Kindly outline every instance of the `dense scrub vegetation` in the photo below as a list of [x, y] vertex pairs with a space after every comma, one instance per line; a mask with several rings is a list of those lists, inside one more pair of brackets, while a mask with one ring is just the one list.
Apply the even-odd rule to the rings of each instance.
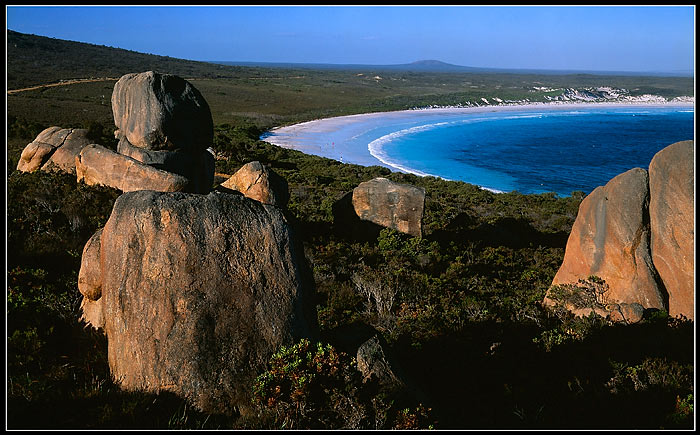
[[[176, 397], [122, 392], [109, 378], [105, 338], [81, 325], [77, 281], [82, 246], [96, 229], [104, 225], [119, 192], [112, 189], [84, 186], [68, 175], [9, 171], [8, 182], [8, 423], [10, 428], [429, 428], [668, 428], [693, 426], [693, 323], [657, 313], [636, 326], [612, 325], [600, 318], [575, 319], [566, 313], [545, 311], [540, 303], [562, 259], [565, 242], [583, 193], [564, 198], [553, 195], [494, 194], [469, 184], [388, 172], [386, 168], [349, 165], [284, 149], [257, 140], [258, 130], [250, 125], [216, 127], [217, 172], [230, 174], [247, 161], [261, 160], [288, 179], [291, 197], [287, 214], [304, 239], [306, 255], [313, 270], [319, 297], [320, 343], [301, 342], [280, 350], [250, 389], [255, 400], [241, 417], [205, 416]], [[334, 224], [333, 203], [359, 183], [379, 175], [427, 188], [424, 238], [415, 238], [386, 229], [351, 235]], [[421, 400], [381, 388], [375, 381], [363, 382], [355, 366], [354, 353], [361, 342], [380, 333], [423, 395]]]
[[[280, 349], [250, 388], [254, 401], [238, 416], [204, 415], [174, 396], [122, 392], [109, 376], [105, 337], [81, 324], [77, 280], [82, 248], [94, 231], [105, 224], [119, 191], [77, 183], [74, 176], [54, 173], [21, 174], [14, 170], [21, 151], [41, 130], [52, 125], [89, 128], [96, 142], [114, 147], [110, 100], [113, 82], [98, 82], [28, 91], [8, 96], [7, 213], [7, 428], [82, 429], [129, 428], [338, 428], [631, 429], [692, 428], [694, 423], [694, 323], [655, 312], [634, 326], [613, 325], [596, 316], [578, 320], [565, 312], [545, 310], [540, 303], [563, 257], [565, 244], [584, 192], [573, 192], [571, 196], [495, 194], [469, 184], [391, 172], [382, 166], [361, 167], [283, 149], [258, 140], [260, 134], [272, 126], [325, 116], [435, 104], [482, 96], [532, 95], [527, 88], [540, 79], [550, 87], [597, 82], [596, 76], [545, 76], [390, 73], [375, 81], [351, 72], [218, 67], [203, 69], [208, 64], [188, 64], [112, 49], [104, 55], [82, 56], [84, 45], [8, 33], [8, 88], [67, 78], [109, 76], [152, 69], [202, 78], [192, 81], [210, 103], [215, 125], [216, 172], [231, 175], [246, 162], [260, 160], [288, 180], [291, 198], [285, 213], [302, 238], [317, 288], [320, 343], [300, 342]], [[378, 176], [426, 188], [424, 237], [416, 238], [387, 229], [367, 228], [365, 232], [348, 232], [338, 220], [337, 202], [358, 184]], [[361, 379], [354, 360], [357, 346], [376, 334], [382, 338], [420, 394], [408, 395]], [[53, 67], [26, 70], [29, 51], [27, 44], [45, 44], [40, 52], [55, 52]], [[621, 87], [660, 90], [662, 78], [621, 78]], [[667, 95], [687, 95], [687, 89], [672, 88]]]

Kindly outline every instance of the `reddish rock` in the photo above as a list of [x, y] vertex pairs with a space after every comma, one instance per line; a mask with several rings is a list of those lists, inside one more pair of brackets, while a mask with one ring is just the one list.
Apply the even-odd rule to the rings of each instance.
[[91, 327], [95, 329], [100, 329], [104, 330], [105, 324], [105, 316], [103, 304], [103, 299], [101, 298], [95, 301], [91, 300], [86, 297], [83, 297], [80, 307], [82, 313], [80, 319], [80, 320], [86, 324], [86, 327]]
[[100, 252], [100, 240], [102, 233], [102, 229], [98, 229], [88, 241], [85, 246], [82, 253], [81, 262], [78, 278], [78, 288], [81, 294], [91, 301], [95, 301], [101, 298], [101, 276], [102, 270]]
[[610, 319], [615, 322], [622, 322], [628, 324], [634, 324], [639, 322], [642, 320], [645, 310], [640, 304], [636, 303], [628, 304], [623, 303], [619, 304], [613, 304], [610, 308]]
[[250, 382], [265, 369], [270, 357], [283, 345], [289, 345], [302, 338], [316, 339], [318, 335], [313, 279], [304, 258], [301, 242], [293, 235], [280, 209], [236, 195], [214, 192], [207, 195], [139, 191], [122, 194], [116, 201], [111, 215], [100, 236], [101, 298], [96, 301], [83, 300], [84, 318], [97, 327], [101, 321], [108, 343], [108, 361], [113, 378], [125, 389], [151, 392], [168, 391], [180, 395], [202, 411], [212, 413], [231, 413], [237, 405], [249, 404]]
[[99, 145], [91, 144], [83, 149], [76, 159], [76, 170], [78, 182], [82, 181], [89, 185], [104, 185], [118, 189], [124, 192], [139, 190], [152, 190], [168, 192], [184, 190], [187, 186], [188, 180], [184, 177], [149, 166], [131, 158], [114, 152]]
[[221, 184], [222, 187], [240, 192], [247, 197], [268, 204], [285, 207], [289, 199], [288, 185], [285, 179], [263, 165], [258, 161], [254, 161], [244, 165], [232, 176], [227, 180]]
[[82, 148], [90, 143], [86, 136], [88, 130], [84, 129], [70, 129], [53, 126], [44, 130], [29, 144], [25, 148], [22, 152], [17, 166], [17, 170], [25, 172], [33, 172], [39, 169], [46, 170], [56, 169], [71, 173], [75, 173], [75, 156], [79, 154]]
[[87, 137], [88, 129], [65, 129], [70, 131], [69, 132], [62, 144], [56, 147], [50, 157], [42, 167], [42, 170], [57, 170], [73, 174], [76, 174], [75, 160], [84, 147], [92, 143]]
[[649, 167], [650, 202], [649, 206], [652, 260], [663, 282], [668, 294], [668, 311], [671, 316], [684, 315], [690, 319], [694, 319], [694, 156], [694, 142], [690, 140], [672, 144], [657, 153], [652, 160]]
[[[609, 290], [606, 294], [607, 300], [601, 302], [618, 303], [638, 303], [646, 308], [666, 309], [663, 287], [659, 280], [652, 261], [649, 246], [649, 228], [645, 217], [649, 200], [647, 171], [636, 167], [615, 177], [604, 186], [597, 188], [581, 202], [578, 214], [567, 242], [564, 260], [552, 283], [557, 284], [573, 283], [593, 275], [603, 279], [609, 286]], [[547, 297], [544, 303], [551, 304]]]
[[25, 147], [21, 154], [20, 159], [16, 168], [18, 171], [25, 172], [33, 172], [40, 169], [54, 151], [56, 147], [50, 144], [43, 142], [33, 141]]
[[380, 177], [360, 184], [353, 190], [352, 199], [352, 204], [357, 215], [362, 220], [369, 221], [379, 225], [418, 237], [422, 236], [422, 220], [425, 198], [425, 192], [423, 188], [393, 182], [385, 178]]

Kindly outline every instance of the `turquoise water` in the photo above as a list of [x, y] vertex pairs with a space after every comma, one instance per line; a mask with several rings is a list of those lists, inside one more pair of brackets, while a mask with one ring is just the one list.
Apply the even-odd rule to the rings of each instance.
[[[606, 184], [613, 177], [634, 167], [647, 168], [653, 156], [660, 150], [674, 142], [694, 138], [694, 112], [692, 107], [591, 107], [558, 110], [536, 109], [480, 113], [442, 114], [418, 113], [414, 115], [378, 117], [342, 126], [331, 132], [305, 135], [299, 138], [307, 144], [317, 142], [318, 152], [311, 153], [359, 164], [381, 164], [396, 170], [468, 182], [494, 191], [530, 193], [554, 192], [561, 196], [569, 196], [574, 190], [589, 193], [596, 187]], [[350, 150], [369, 150], [363, 154]]]

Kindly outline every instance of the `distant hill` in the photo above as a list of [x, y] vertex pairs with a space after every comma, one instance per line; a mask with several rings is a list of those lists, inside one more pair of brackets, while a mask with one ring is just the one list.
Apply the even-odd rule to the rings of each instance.
[[119, 77], [127, 73], [151, 70], [161, 71], [186, 77], [235, 77], [240, 70], [234, 67], [203, 62], [184, 60], [163, 56], [141, 53], [123, 49], [27, 34], [7, 30], [7, 84], [8, 90], [78, 78]]
[[491, 68], [483, 67], [474, 67], [451, 64], [437, 60], [420, 60], [406, 64], [387, 64], [383, 65], [363, 64], [339, 64], [317, 63], [252, 62], [236, 61], [210, 61], [210, 63], [233, 66], [266, 67], [271, 68], [316, 69], [386, 71], [433, 72], [442, 73], [465, 73], [520, 74], [561, 75], [577, 74], [631, 76], [692, 77], [693, 72], [646, 72], [612, 71], [568, 70], [524, 69]]

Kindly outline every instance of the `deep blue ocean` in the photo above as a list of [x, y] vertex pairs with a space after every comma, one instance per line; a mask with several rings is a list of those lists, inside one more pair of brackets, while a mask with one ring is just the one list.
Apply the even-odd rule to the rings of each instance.
[[607, 107], [557, 111], [542, 111], [504, 112], [475, 114], [415, 125], [389, 133], [372, 141], [369, 145], [370, 152], [386, 164], [405, 171], [463, 181], [496, 191], [530, 193], [554, 192], [561, 196], [569, 196], [574, 190], [589, 193], [598, 186], [604, 185], [613, 177], [634, 167], [647, 168], [653, 156], [663, 148], [675, 142], [694, 138], [694, 112], [692, 108], [611, 108]]
[[694, 111], [691, 105], [667, 106], [599, 106], [582, 104], [577, 106], [558, 107], [551, 105], [536, 107], [483, 108], [478, 111], [448, 110], [424, 110], [393, 112], [334, 118], [302, 124], [263, 135], [265, 140], [305, 152], [359, 165], [383, 165], [395, 170], [471, 183], [495, 191], [504, 192], [517, 191], [525, 194], [554, 192], [560, 196], [568, 196], [576, 190], [587, 194], [619, 174], [635, 167], [647, 168], [652, 158], [658, 151], [675, 142], [694, 138]]

